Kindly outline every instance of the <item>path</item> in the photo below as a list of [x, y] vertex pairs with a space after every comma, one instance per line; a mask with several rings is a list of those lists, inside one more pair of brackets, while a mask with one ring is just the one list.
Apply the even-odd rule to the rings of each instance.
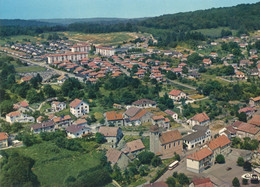
[[194, 90], [196, 90], [196, 88], [192, 86], [185, 84], [172, 80], [171, 80], [167, 78], [165, 79], [169, 82], [167, 83], [175, 84], [188, 88]]

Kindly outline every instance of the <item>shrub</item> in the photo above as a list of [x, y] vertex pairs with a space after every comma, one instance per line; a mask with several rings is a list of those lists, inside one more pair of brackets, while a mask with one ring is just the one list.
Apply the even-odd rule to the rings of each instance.
[[244, 161], [243, 157], [239, 157], [237, 161], [237, 165], [242, 167], [244, 165]]
[[223, 155], [222, 154], [218, 154], [220, 155], [217, 155], [216, 160], [216, 162], [220, 164], [225, 163], [225, 159]]
[[235, 177], [232, 182], [232, 185], [235, 187], [240, 187], [240, 183], [237, 177]]

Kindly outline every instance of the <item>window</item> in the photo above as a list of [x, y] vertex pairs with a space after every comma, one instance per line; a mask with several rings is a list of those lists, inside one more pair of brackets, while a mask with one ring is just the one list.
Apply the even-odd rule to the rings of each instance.
[[171, 142], [169, 145], [169, 148], [171, 148]]
[[174, 143], [174, 148], [175, 146], [175, 141]]
[[164, 147], [165, 151], [166, 149], [166, 144]]
[[178, 141], [178, 145], [180, 145], [180, 141]]
[[194, 145], [192, 145], [191, 148], [194, 148]]

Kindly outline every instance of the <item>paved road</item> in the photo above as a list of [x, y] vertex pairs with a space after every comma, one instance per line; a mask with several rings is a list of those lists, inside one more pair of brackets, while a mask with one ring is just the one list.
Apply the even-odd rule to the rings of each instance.
[[166, 80], [170, 83], [179, 85], [193, 90], [196, 90], [196, 88], [192, 86], [186, 84], [180, 83], [176, 81], [172, 80], [166, 78]]
[[29, 59], [26, 59], [22, 58], [6, 53], [5, 54], [14, 58], [19, 59], [23, 62], [31, 63], [32, 64], [43, 67], [50, 69], [56, 72], [57, 74], [62, 75], [66, 74], [70, 77], [76, 78], [81, 82], [83, 82], [83, 78], [75, 76], [76, 75], [68, 72], [66, 72], [59, 70], [55, 69], [49, 66], [49, 65], [42, 61], [40, 62], [35, 62]]

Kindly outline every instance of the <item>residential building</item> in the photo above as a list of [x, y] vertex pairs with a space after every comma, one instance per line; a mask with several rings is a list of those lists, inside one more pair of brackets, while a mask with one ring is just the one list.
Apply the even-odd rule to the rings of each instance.
[[73, 53], [76, 52], [89, 52], [91, 49], [91, 45], [74, 45], [70, 47], [70, 48]]
[[72, 119], [70, 115], [66, 115], [64, 116], [59, 117], [55, 117], [51, 120], [53, 120], [55, 124], [55, 128], [58, 129], [65, 128], [71, 125], [72, 123]]
[[249, 123], [257, 126], [260, 127], [260, 115], [255, 115], [247, 122]]
[[172, 117], [175, 121], [178, 120], [178, 114], [168, 109], [164, 111], [164, 112]]
[[53, 101], [51, 105], [52, 111], [53, 112], [60, 112], [62, 110], [66, 109], [66, 103], [63, 102]]
[[152, 124], [154, 125], [158, 125], [158, 126], [163, 128], [165, 129], [169, 129], [170, 127], [170, 120], [161, 115], [157, 116], [158, 115], [153, 115], [152, 118]]
[[65, 80], [69, 79], [66, 77], [68, 76], [62, 75], [56, 79], [58, 80], [56, 81], [60, 84], [62, 84], [66, 81]]
[[17, 122], [20, 123], [30, 123], [35, 121], [34, 117], [30, 116], [26, 114], [24, 114], [19, 111], [14, 111], [16, 112], [11, 112], [6, 115], [6, 121], [12, 124], [13, 123]]
[[96, 54], [100, 54], [102, 56], [109, 56], [107, 57], [115, 55], [116, 50], [114, 48], [108, 47], [96, 46]]
[[47, 56], [48, 60], [48, 64], [51, 64], [55, 62], [56, 61], [81, 61], [83, 59], [88, 57], [88, 53], [86, 52], [75, 52], [73, 53], [69, 53], [59, 54], [55, 54]]
[[211, 65], [212, 63], [211, 59], [203, 59], [203, 64], [206, 65]]
[[89, 105], [87, 103], [82, 100], [78, 99], [74, 99], [69, 105], [70, 107], [70, 111], [74, 116], [79, 117], [85, 115], [83, 114], [89, 113]]
[[106, 144], [110, 146], [112, 148], [113, 148], [117, 147], [117, 143], [120, 141], [123, 136], [123, 135], [122, 131], [120, 127], [107, 127], [103, 126], [99, 128], [98, 132], [104, 135], [104, 136], [107, 141], [107, 143]]
[[153, 125], [150, 129], [150, 151], [158, 155], [161, 155], [166, 157], [170, 157], [174, 155], [175, 153], [180, 154], [182, 153], [183, 149], [183, 139], [179, 131], [178, 130], [174, 130], [161, 133], [159, 130], [159, 128], [157, 125]]
[[132, 156], [136, 156], [139, 153], [145, 150], [145, 147], [141, 139], [136, 139], [138, 140], [134, 140], [126, 143], [125, 148], [124, 146], [123, 151], [126, 155], [130, 156], [131, 159]]
[[130, 161], [130, 160], [123, 152], [113, 148], [109, 148], [111, 149], [108, 149], [106, 153], [107, 161], [112, 163], [111, 164], [113, 167], [116, 163], [118, 167], [122, 170], [126, 169]]
[[39, 123], [38, 123], [31, 125], [31, 131], [35, 134], [39, 134], [41, 132], [53, 132], [55, 129], [55, 124], [53, 120], [50, 120], [45, 122]]
[[88, 125], [87, 120], [83, 118], [84, 119], [78, 119], [72, 123], [74, 124], [72, 125], [81, 126], [87, 126]]
[[85, 135], [91, 133], [91, 129], [87, 127], [81, 126], [72, 125], [66, 128], [67, 136], [70, 138], [80, 138]]
[[8, 147], [8, 141], [9, 135], [5, 132], [0, 132], [0, 148], [3, 148]]
[[194, 148], [198, 146], [204, 145], [205, 144], [211, 140], [211, 132], [208, 126], [202, 126], [196, 125], [192, 127], [193, 131], [193, 132], [189, 134], [188, 135], [183, 137], [183, 144], [184, 142], [187, 146], [188, 151], [189, 150]]
[[218, 137], [217, 138], [210, 141], [207, 146], [212, 152], [213, 150], [213, 157], [215, 161], [217, 155], [220, 154], [221, 154], [225, 156], [231, 152], [230, 148], [231, 144], [231, 143], [230, 139], [226, 136], [224, 135], [222, 135]]
[[29, 105], [26, 101], [22, 101], [20, 102], [19, 102], [13, 105], [13, 109], [16, 110], [17, 110], [23, 113], [26, 112], [27, 112], [31, 111], [29, 107]]
[[187, 98], [186, 93], [182, 92], [183, 91], [173, 89], [172, 91], [168, 93], [169, 98], [175, 101], [180, 101], [182, 98], [185, 99]]
[[205, 126], [209, 124], [210, 120], [210, 119], [204, 111], [203, 113], [201, 113], [197, 114], [188, 120], [187, 119], [187, 124], [191, 126], [200, 125]]
[[148, 99], [140, 99], [142, 100], [138, 100], [132, 103], [132, 106], [140, 108], [156, 108], [156, 102]]
[[142, 124], [143, 123], [151, 122], [151, 118], [153, 115], [153, 114], [144, 109], [140, 109], [142, 110], [138, 110], [140, 111], [136, 113], [133, 117], [125, 118], [126, 125], [131, 126], [138, 126]]
[[143, 187], [168, 187], [168, 184], [162, 181], [158, 181], [160, 182], [156, 182], [148, 184], [143, 185]]
[[217, 185], [214, 185], [210, 179], [211, 178], [196, 178], [198, 179], [193, 179], [191, 185], [190, 183], [189, 187], [214, 187]]
[[26, 76], [21, 78], [21, 82], [28, 82], [34, 77], [32, 76]]
[[122, 113], [118, 113], [115, 111], [110, 111], [105, 113], [106, 124], [109, 125], [120, 126], [124, 126], [124, 122], [123, 115]]
[[236, 133], [237, 137], [241, 138], [242, 139], [246, 137], [252, 138], [253, 139], [257, 139], [260, 134], [259, 131], [260, 131], [260, 127], [257, 126], [252, 124], [246, 123], [242, 123], [242, 125], [241, 123], [237, 129], [236, 128], [237, 132]]
[[255, 108], [249, 107], [245, 107], [241, 109], [237, 112], [240, 113], [244, 112], [248, 117], [251, 117], [254, 113], [256, 110]]
[[187, 170], [196, 173], [200, 173], [206, 169], [212, 166], [213, 160], [213, 153], [209, 148], [205, 147], [187, 156], [186, 161]]

